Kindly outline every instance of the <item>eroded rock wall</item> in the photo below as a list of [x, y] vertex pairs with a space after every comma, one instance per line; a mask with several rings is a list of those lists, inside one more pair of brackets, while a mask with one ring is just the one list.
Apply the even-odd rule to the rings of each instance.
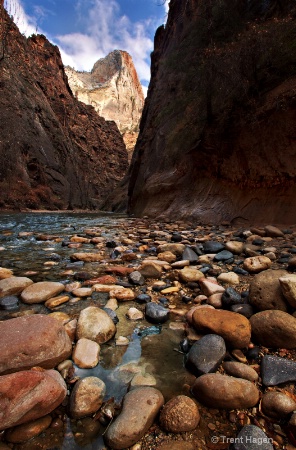
[[74, 98], [68, 84], [58, 48], [54, 46], [42, 35], [34, 36], [28, 39], [21, 35], [17, 28], [0, 5], [0, 31], [1, 35], [0, 62], [0, 185], [1, 191], [0, 206], [15, 209], [25, 207], [35, 209], [98, 208], [107, 195], [124, 175], [128, 165], [126, 149], [120, 133], [115, 123], [101, 118], [91, 106], [87, 106]]
[[171, 0], [167, 25], [158, 29], [155, 38], [155, 47], [152, 56], [152, 77], [140, 127], [140, 134], [132, 162], [129, 190], [129, 211], [137, 215], [163, 216], [173, 218], [185, 217], [203, 221], [240, 220], [244, 221], [289, 223], [296, 221], [296, 157], [295, 125], [296, 121], [296, 91], [295, 2], [291, 1], [195, 0]]

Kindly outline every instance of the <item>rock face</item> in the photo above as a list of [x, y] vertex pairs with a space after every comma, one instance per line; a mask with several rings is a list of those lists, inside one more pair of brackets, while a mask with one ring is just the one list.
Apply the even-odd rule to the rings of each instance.
[[107, 120], [114, 120], [123, 135], [128, 149], [133, 149], [138, 135], [139, 124], [144, 104], [144, 95], [131, 56], [125, 51], [115, 50], [96, 62], [91, 72], [78, 72], [68, 66], [65, 69], [71, 89], [76, 98], [88, 105], [92, 105], [99, 114]]
[[100, 204], [123, 176], [128, 166], [127, 154], [122, 137], [115, 123], [101, 118], [91, 106], [84, 105], [73, 97], [66, 77], [58, 48], [50, 44], [43, 35], [35, 35], [28, 39], [21, 35], [18, 29], [0, 5], [3, 31], [1, 35], [0, 67], [1, 88], [0, 93], [0, 168], [1, 207], [42, 209], [93, 208]]
[[296, 213], [290, 206], [295, 198], [296, 188], [295, 184], [296, 166], [291, 157], [295, 152], [295, 140], [291, 139], [296, 118], [295, 99], [296, 75], [294, 39], [295, 21], [292, 14], [296, 4], [292, 1], [280, 2], [273, 0], [266, 2], [232, 0], [230, 4], [216, 0], [212, 2], [171, 0], [167, 24], [157, 30], [152, 58], [152, 76], [140, 126], [140, 132], [132, 162], [129, 190], [129, 211], [134, 214], [175, 218], [176, 211], [183, 217], [215, 222], [238, 219], [263, 222], [287, 223], [295, 221]]

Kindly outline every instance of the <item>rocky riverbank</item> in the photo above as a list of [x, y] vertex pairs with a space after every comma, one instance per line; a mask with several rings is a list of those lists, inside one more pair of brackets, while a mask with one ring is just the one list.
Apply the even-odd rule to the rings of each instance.
[[[120, 218], [110, 226], [101, 224], [83, 229], [69, 227], [61, 233], [38, 232], [28, 229], [17, 234], [18, 245], [39, 246], [40, 259], [27, 270], [10, 255], [18, 248], [4, 243], [12, 231], [2, 229], [0, 253], [0, 431], [0, 449], [28, 449], [73, 448], [73, 440], [79, 449], [98, 438], [97, 448], [144, 450], [178, 450], [239, 448], [243, 442], [251, 449], [293, 449], [296, 444], [296, 399], [294, 385], [296, 378], [296, 273], [296, 227], [282, 229], [269, 225], [258, 228], [235, 228], [226, 222], [218, 227], [147, 220]], [[140, 344], [141, 336], [142, 358], [126, 357], [132, 348]], [[154, 365], [145, 363], [144, 356], [155, 351], [157, 355]], [[169, 377], [164, 371], [168, 359], [174, 367]], [[157, 346], [153, 342], [152, 332], [158, 335]], [[120, 394], [114, 389], [120, 381]]]

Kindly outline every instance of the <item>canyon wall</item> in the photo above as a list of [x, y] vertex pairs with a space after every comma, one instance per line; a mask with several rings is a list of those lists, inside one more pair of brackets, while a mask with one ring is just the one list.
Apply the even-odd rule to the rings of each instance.
[[27, 39], [21, 34], [0, 3], [0, 177], [0, 207], [5, 208], [57, 209], [88, 208], [100, 207], [109, 192], [113, 190], [123, 176], [128, 166], [127, 154], [122, 137], [115, 123], [104, 119], [97, 114], [93, 107], [84, 105], [73, 96], [66, 77], [58, 48], [49, 43], [45, 36], [39, 35]]
[[114, 120], [123, 135], [128, 150], [133, 150], [138, 135], [139, 123], [141, 116], [144, 103], [144, 97], [141, 85], [131, 57], [127, 52], [119, 50], [114, 50], [105, 57], [99, 60], [95, 63], [91, 72], [79, 72], [68, 66], [65, 69], [72, 92], [79, 100], [94, 107], [98, 114], [108, 120]]
[[140, 126], [140, 132], [132, 162], [129, 189], [129, 212], [138, 215], [166, 217], [171, 219], [186, 218], [206, 222], [230, 221], [291, 223], [296, 221], [296, 131], [296, 27], [295, 2], [291, 0], [271, 0], [267, 1], [251, 0], [171, 0], [167, 25], [157, 30], [151, 68], [152, 76]]

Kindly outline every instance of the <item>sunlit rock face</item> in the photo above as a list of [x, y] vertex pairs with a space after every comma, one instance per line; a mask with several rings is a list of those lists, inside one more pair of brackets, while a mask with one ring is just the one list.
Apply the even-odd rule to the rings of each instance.
[[107, 195], [114, 189], [124, 174], [128, 165], [126, 149], [121, 135], [116, 124], [99, 116], [93, 108], [78, 101], [73, 95], [68, 84], [58, 47], [54, 46], [42, 35], [35, 35], [27, 39], [21, 34], [0, 3], [1, 34], [0, 57], [0, 188], [1, 192], [0, 207], [42, 209], [98, 208]]
[[96, 62], [91, 72], [78, 72], [68, 66], [65, 70], [68, 77], [69, 83], [74, 96], [84, 103], [93, 106], [100, 116], [106, 119], [115, 121], [124, 138], [128, 150], [133, 148], [137, 139], [139, 123], [144, 103], [144, 97], [141, 85], [131, 57], [127, 52], [119, 50], [115, 50], [103, 58]]
[[151, 70], [152, 76], [140, 126], [140, 132], [133, 157], [129, 187], [129, 212], [138, 215], [161, 216], [175, 219], [176, 215], [206, 222], [235, 221], [294, 223], [296, 218], [295, 202], [296, 190], [295, 135], [296, 99], [295, 1], [280, 2], [276, 0], [262, 1], [256, 0], [244, 1], [240, 0], [220, 1], [171, 0], [167, 24], [156, 31]]

